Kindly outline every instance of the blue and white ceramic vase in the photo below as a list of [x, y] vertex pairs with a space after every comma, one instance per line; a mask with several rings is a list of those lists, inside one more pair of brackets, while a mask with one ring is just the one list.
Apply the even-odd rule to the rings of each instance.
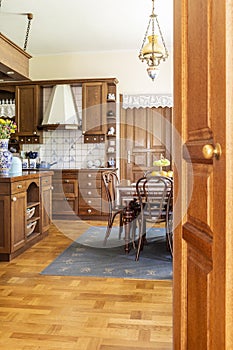
[[10, 151], [8, 151], [8, 147], [9, 139], [0, 139], [0, 175], [8, 175], [11, 167], [12, 159], [12, 155]]

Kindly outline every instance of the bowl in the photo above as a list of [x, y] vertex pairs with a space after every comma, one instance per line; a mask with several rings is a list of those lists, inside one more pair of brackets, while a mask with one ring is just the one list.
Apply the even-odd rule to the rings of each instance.
[[34, 216], [35, 211], [35, 207], [31, 207], [33, 208], [28, 208], [26, 211], [26, 216], [27, 220], [31, 218], [32, 218], [33, 214]]
[[37, 223], [37, 221], [32, 221], [34, 222], [29, 223], [27, 226], [26, 232], [27, 236], [31, 235], [34, 231]]

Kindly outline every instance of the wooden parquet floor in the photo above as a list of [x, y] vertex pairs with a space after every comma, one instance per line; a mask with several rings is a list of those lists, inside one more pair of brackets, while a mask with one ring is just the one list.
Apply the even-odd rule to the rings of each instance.
[[[52, 226], [48, 237], [10, 262], [0, 262], [0, 349], [9, 350], [112, 350], [172, 350], [172, 281], [135, 280], [104, 278], [70, 277], [46, 276], [39, 273], [70, 244], [71, 240], [54, 226]], [[81, 221], [76, 226], [81, 234], [89, 224]], [[70, 228], [71, 233], [73, 226], [72, 222], [67, 224]], [[94, 222], [90, 223], [103, 225], [103, 222]]]

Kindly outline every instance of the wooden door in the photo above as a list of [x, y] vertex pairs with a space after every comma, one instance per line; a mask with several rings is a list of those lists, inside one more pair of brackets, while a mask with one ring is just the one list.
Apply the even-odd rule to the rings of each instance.
[[[182, 142], [175, 137], [175, 128], [173, 132], [174, 142], [174, 151], [173, 158], [176, 166], [175, 179], [175, 205], [174, 263], [174, 350], [223, 350], [233, 349], [233, 330], [232, 319], [233, 302], [232, 205], [233, 179], [232, 174], [233, 126], [232, 122], [233, 50], [232, 42], [233, 26], [233, 1], [218, 0], [214, 1], [204, 0], [175, 0], [174, 17], [174, 105], [174, 126], [182, 138]], [[203, 153], [203, 145], [210, 145], [217, 150], [217, 142], [221, 145], [222, 153], [219, 159], [213, 157], [206, 159]], [[185, 215], [186, 206], [188, 209]]]
[[141, 108], [125, 109], [121, 108], [120, 135], [121, 142], [120, 145], [121, 149], [120, 158], [120, 179], [127, 179], [136, 182], [143, 174], [147, 169], [153, 166], [153, 161], [160, 158], [161, 154], [165, 156], [166, 158], [171, 159], [171, 118], [172, 112], [171, 108], [165, 107], [167, 108]]

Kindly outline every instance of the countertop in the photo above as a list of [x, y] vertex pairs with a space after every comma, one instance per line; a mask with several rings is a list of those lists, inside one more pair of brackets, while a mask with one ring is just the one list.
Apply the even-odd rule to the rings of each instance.
[[62, 168], [58, 169], [54, 168], [46, 169], [47, 168], [33, 169], [23, 169], [23, 173], [26, 172], [30, 173], [37, 172], [35, 173], [48, 171], [59, 172], [68, 172], [73, 173], [71, 172], [89, 171], [97, 172], [99, 171], [116, 170], [119, 168], [101, 167], [99, 168]]
[[36, 178], [46, 176], [51, 176], [55, 173], [54, 172], [49, 170], [45, 171], [42, 172], [29, 170], [30, 171], [23, 171], [22, 174], [14, 174], [4, 175], [0, 175], [0, 183], [9, 182], [22, 181], [24, 180]]

